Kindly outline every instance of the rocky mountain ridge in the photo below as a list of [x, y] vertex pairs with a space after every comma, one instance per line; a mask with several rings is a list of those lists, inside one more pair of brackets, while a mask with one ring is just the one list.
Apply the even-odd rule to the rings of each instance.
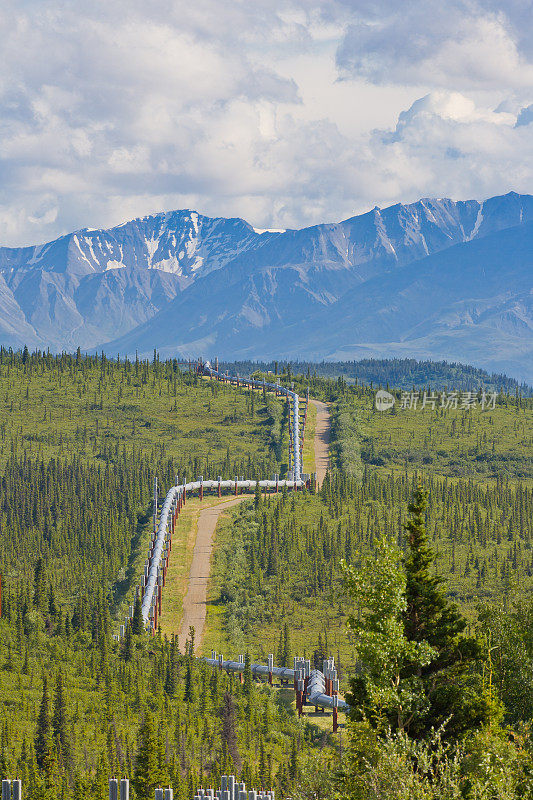
[[[343, 221], [278, 232], [258, 231], [242, 219], [209, 218], [189, 210], [152, 215], [106, 230], [82, 230], [37, 247], [0, 248], [0, 343], [9, 346], [49, 347], [53, 349], [102, 348], [115, 353], [151, 352], [155, 346], [166, 354], [192, 355], [216, 352], [227, 357], [357, 357], [370, 354], [392, 354], [463, 359], [469, 355], [483, 367], [505, 369], [530, 381], [533, 327], [531, 310], [532, 260], [528, 236], [533, 218], [533, 196], [512, 193], [482, 202], [423, 199], [415, 203], [374, 210]], [[439, 281], [439, 268], [449, 274], [446, 282]], [[477, 343], [480, 336], [491, 339], [484, 348]], [[479, 249], [480, 242], [490, 239], [489, 247]], [[470, 270], [475, 279], [464, 281]], [[506, 268], [511, 257], [513, 270]]]

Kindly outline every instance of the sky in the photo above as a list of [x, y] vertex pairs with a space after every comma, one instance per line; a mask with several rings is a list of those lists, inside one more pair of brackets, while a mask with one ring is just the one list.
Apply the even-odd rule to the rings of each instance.
[[40, 243], [81, 227], [110, 227], [129, 219], [166, 210], [189, 208], [211, 216], [240, 216], [259, 228], [288, 228], [344, 219], [372, 208], [425, 197], [484, 198], [512, 190], [533, 194], [533, 23], [532, 0], [359, 0], [298, 1], [244, 0], [2, 0], [0, 18], [0, 245], [15, 246]]

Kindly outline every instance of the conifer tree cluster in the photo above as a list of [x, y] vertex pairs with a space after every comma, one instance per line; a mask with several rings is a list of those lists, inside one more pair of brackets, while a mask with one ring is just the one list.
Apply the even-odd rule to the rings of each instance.
[[[366, 471], [360, 481], [341, 472], [328, 473], [318, 496], [282, 494], [279, 498], [257, 498], [253, 509], [246, 507], [239, 510], [231, 530], [220, 534], [220, 544], [215, 556], [215, 574], [224, 605], [226, 634], [235, 653], [247, 648], [256, 655], [272, 652], [281, 655], [280, 638], [286, 622], [292, 630], [300, 630], [301, 610], [315, 608], [318, 616], [334, 617], [338, 639], [342, 640], [341, 627], [349, 612], [341, 561], [356, 563], [360, 553], [374, 553], [377, 541], [385, 530], [394, 537], [402, 552], [408, 548], [408, 533], [404, 527], [408, 518], [407, 506], [418, 483], [416, 476], [384, 476]], [[508, 603], [512, 597], [526, 597], [533, 588], [533, 492], [530, 486], [499, 481], [491, 485], [426, 476], [428, 541], [435, 554], [435, 570], [446, 577], [446, 587], [462, 608], [473, 610], [480, 600]], [[319, 648], [318, 635], [324, 639], [324, 630], [315, 626], [304, 634], [300, 650], [311, 654]], [[293, 656], [297, 646], [292, 641]]]

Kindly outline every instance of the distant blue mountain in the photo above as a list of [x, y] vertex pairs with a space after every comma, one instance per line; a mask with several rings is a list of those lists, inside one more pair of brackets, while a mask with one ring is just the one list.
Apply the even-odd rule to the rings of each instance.
[[115, 354], [151, 354], [155, 346], [165, 355], [219, 354], [227, 358], [356, 358], [375, 355], [461, 360], [533, 381], [533, 197], [512, 193], [483, 202], [428, 199], [371, 211], [342, 222], [280, 232], [258, 231], [241, 219], [212, 219], [187, 210], [141, 218], [109, 230], [76, 232], [43, 246], [0, 250], [0, 344], [49, 347], [53, 349], [100, 348]]

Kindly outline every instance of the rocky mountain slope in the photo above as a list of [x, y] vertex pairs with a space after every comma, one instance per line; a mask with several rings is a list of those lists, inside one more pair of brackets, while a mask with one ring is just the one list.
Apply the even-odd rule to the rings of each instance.
[[110, 353], [151, 353], [156, 346], [164, 354], [198, 355], [216, 352], [228, 358], [277, 356], [319, 358], [375, 355], [410, 355], [464, 360], [531, 380], [533, 356], [533, 197], [512, 193], [482, 202], [423, 199], [413, 204], [377, 209], [341, 222], [279, 232], [260, 232], [241, 219], [211, 219], [186, 210], [138, 219], [109, 230], [80, 231], [43, 246], [13, 249], [0, 248], [0, 343], [7, 345], [49, 346], [54, 349], [102, 347]]

